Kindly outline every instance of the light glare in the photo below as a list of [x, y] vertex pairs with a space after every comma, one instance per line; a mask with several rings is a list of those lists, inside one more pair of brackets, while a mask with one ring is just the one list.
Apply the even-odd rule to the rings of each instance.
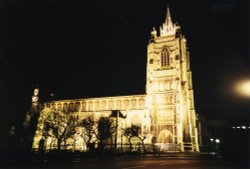
[[216, 143], [220, 143], [220, 140], [219, 139], [215, 139], [215, 140]]
[[246, 97], [250, 97], [250, 80], [246, 80], [248, 81], [243, 81], [239, 82], [236, 86], [236, 92], [241, 95]]

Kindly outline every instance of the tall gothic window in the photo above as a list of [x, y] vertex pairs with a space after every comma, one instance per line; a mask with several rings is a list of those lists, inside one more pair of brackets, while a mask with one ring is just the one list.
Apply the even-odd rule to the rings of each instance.
[[169, 55], [168, 51], [166, 47], [165, 46], [162, 50], [161, 57], [161, 66], [169, 66]]

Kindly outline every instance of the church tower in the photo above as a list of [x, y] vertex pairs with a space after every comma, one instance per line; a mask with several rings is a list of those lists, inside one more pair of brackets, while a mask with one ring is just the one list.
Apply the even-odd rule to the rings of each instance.
[[[158, 32], [154, 27], [151, 33], [151, 38], [147, 48], [147, 64], [146, 93], [139, 95], [118, 96], [64, 100], [57, 100], [38, 103], [38, 89], [35, 89], [32, 99], [32, 107], [35, 111], [38, 119], [32, 148], [35, 151], [43, 148], [47, 151], [53, 150], [61, 147], [67, 150], [87, 151], [89, 143], [85, 137], [88, 137], [92, 143], [99, 143], [98, 138], [93, 138], [87, 135], [84, 127], [77, 129], [73, 136], [64, 138], [64, 143], [60, 142], [59, 137], [52, 132], [54, 127], [49, 127], [55, 125], [65, 131], [64, 124], [70, 122], [70, 116], [76, 116], [81, 120], [90, 116], [96, 122], [102, 117], [114, 117], [111, 113], [114, 110], [119, 110], [121, 114], [116, 113], [117, 122], [119, 125], [115, 143], [111, 137], [108, 143], [114, 143], [115, 147], [122, 147], [129, 142], [122, 135], [124, 129], [133, 125], [139, 125], [143, 128], [141, 133], [145, 140], [145, 144], [152, 145], [153, 150], [157, 147], [163, 150], [172, 151], [186, 151], [199, 152], [198, 136], [196, 124], [196, 116], [194, 104], [192, 80], [192, 73], [190, 67], [190, 61], [186, 38], [181, 34], [181, 27], [174, 23], [171, 17], [169, 8], [167, 7], [166, 18]], [[31, 120], [30, 112], [28, 111], [24, 125], [27, 129]], [[133, 144], [137, 145], [140, 141], [135, 139]]]
[[146, 91], [148, 104], [148, 108], [151, 118], [151, 132], [153, 137], [152, 142], [159, 143], [169, 143], [178, 144], [180, 151], [199, 151], [197, 136], [196, 117], [194, 105], [192, 78], [192, 73], [190, 69], [190, 61], [186, 38], [182, 35], [180, 26], [172, 22], [172, 20], [169, 7], [167, 9], [165, 22], [163, 24], [160, 28], [159, 33], [153, 28], [150, 41], [148, 47]]

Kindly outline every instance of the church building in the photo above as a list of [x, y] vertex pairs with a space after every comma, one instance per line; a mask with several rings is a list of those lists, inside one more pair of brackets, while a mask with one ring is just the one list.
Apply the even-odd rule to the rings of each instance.
[[[184, 152], [186, 151], [199, 152], [198, 133], [196, 124], [197, 120], [194, 104], [192, 77], [192, 73], [190, 67], [190, 57], [187, 45], [187, 40], [181, 32], [181, 27], [173, 22], [171, 16], [169, 8], [167, 8], [166, 17], [164, 22], [158, 31], [154, 27], [151, 32], [151, 38], [147, 47], [146, 82], [145, 94], [123, 96], [88, 98], [69, 100], [63, 100], [38, 103], [43, 109], [40, 113], [32, 147], [34, 149], [39, 149], [39, 142], [43, 137], [43, 127], [44, 121], [42, 117], [49, 113], [48, 109], [52, 109], [60, 111], [67, 110], [71, 110], [80, 117], [84, 118], [90, 115], [95, 119], [102, 117], [109, 117], [113, 110], [119, 110], [125, 118], [119, 118], [119, 123], [118, 130], [121, 130], [134, 124], [141, 126], [142, 132], [147, 133], [145, 144], [154, 144], [169, 150]], [[50, 149], [52, 144], [58, 144], [51, 138], [45, 140], [45, 149]], [[121, 136], [123, 131], [118, 131], [119, 135], [117, 141], [118, 146], [126, 142]], [[79, 139], [76, 149], [84, 151], [87, 150]], [[69, 145], [68, 150], [73, 149]]]

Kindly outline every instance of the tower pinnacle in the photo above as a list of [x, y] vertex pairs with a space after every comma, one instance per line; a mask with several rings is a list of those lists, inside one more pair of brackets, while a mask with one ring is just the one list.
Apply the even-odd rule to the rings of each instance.
[[170, 10], [169, 5], [167, 5], [167, 9], [165, 23], [167, 24], [172, 23], [172, 20]]
[[160, 35], [163, 36], [174, 35], [176, 32], [176, 26], [177, 25], [173, 24], [170, 12], [170, 9], [168, 5], [167, 7], [166, 15], [165, 24], [164, 22], [161, 28], [160, 26]]

